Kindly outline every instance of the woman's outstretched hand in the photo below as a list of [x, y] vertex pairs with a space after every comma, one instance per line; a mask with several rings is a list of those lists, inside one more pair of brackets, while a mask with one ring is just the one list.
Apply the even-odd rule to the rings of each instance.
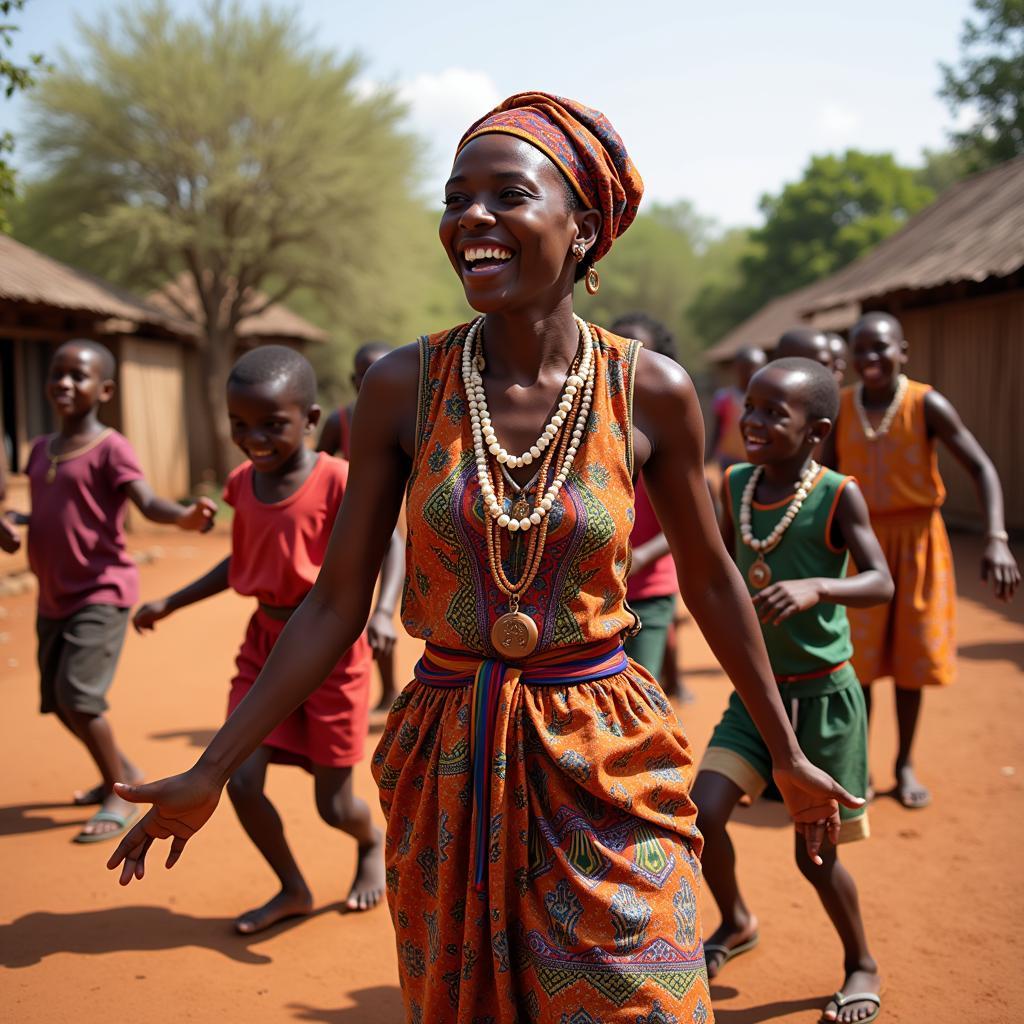
[[777, 766], [773, 771], [773, 777], [797, 830], [804, 838], [808, 855], [815, 864], [821, 864], [820, 850], [826, 834], [833, 845], [838, 842], [840, 827], [839, 804], [854, 809], [861, 808], [866, 801], [850, 794], [830, 776], [804, 758], [782, 769]]
[[221, 788], [204, 773], [194, 768], [182, 774], [154, 782], [135, 785], [115, 784], [117, 795], [132, 803], [153, 803], [152, 808], [124, 836], [107, 863], [108, 869], [115, 870], [123, 864], [119, 880], [121, 885], [128, 885], [133, 877], [141, 880], [144, 876], [146, 855], [155, 839], [172, 839], [165, 866], [169, 869], [178, 861], [188, 840], [204, 825], [214, 812], [221, 796]]

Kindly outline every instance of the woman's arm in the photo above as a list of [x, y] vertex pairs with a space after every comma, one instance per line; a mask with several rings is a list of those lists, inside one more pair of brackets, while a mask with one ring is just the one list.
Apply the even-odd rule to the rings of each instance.
[[261, 743], [264, 737], [320, 685], [340, 658], [361, 634], [368, 617], [377, 575], [396, 524], [413, 453], [419, 355], [415, 346], [406, 346], [379, 360], [366, 376], [353, 423], [353, 456], [346, 492], [334, 526], [323, 566], [315, 585], [287, 623], [250, 692], [219, 731], [191, 770], [172, 778], [140, 786], [118, 786], [118, 793], [131, 801], [155, 804], [121, 841], [107, 865], [112, 869], [122, 865], [121, 884], [143, 877], [146, 853], [155, 838], [173, 838], [167, 865], [175, 864], [191, 835], [208, 820], [232, 771]]
[[854, 575], [840, 578], [825, 577], [783, 581], [768, 587], [753, 598], [760, 620], [766, 624], [778, 625], [797, 613], [807, 610], [822, 602], [857, 607], [868, 607], [890, 601], [894, 591], [894, 586], [886, 560], [871, 526], [867, 505], [856, 483], [849, 480], [839, 495], [833, 530], [839, 535], [829, 539], [837, 546], [847, 547], [859, 572]]
[[972, 477], [986, 522], [987, 542], [981, 565], [982, 579], [992, 580], [997, 598], [1009, 601], [1020, 583], [1020, 571], [1006, 541], [1003, 494], [998, 474], [991, 460], [978, 441], [963, 423], [954, 407], [945, 397], [934, 390], [926, 394], [924, 406], [927, 426], [930, 434], [942, 441], [953, 456]]
[[394, 615], [401, 590], [404, 573], [404, 543], [400, 532], [396, 529], [392, 535], [381, 571], [377, 602], [367, 627], [368, 639], [375, 655], [387, 655], [393, 650], [397, 637], [394, 622]]
[[166, 597], [145, 603], [138, 609], [133, 617], [133, 627], [140, 633], [153, 630], [157, 622], [183, 608], [220, 593], [227, 589], [229, 585], [230, 555], [222, 561], [202, 577]]
[[[850, 795], [825, 773], [811, 765], [801, 751], [784, 710], [751, 601], [741, 577], [724, 546], [703, 474], [703, 426], [696, 393], [685, 371], [670, 360], [642, 350], [638, 364], [635, 385], [636, 456], [644, 471], [649, 493], [675, 559], [683, 599], [749, 711], [771, 754], [777, 782], [797, 825], [828, 819], [833, 842], [838, 835], [838, 801], [857, 808], [864, 802]], [[807, 837], [812, 856], [816, 856], [821, 834]]]

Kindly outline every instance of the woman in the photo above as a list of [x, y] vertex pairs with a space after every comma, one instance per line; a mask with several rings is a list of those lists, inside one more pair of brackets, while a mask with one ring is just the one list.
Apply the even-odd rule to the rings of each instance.
[[366, 623], [374, 582], [407, 488], [410, 513], [404, 624], [428, 645], [413, 682], [395, 704], [373, 763], [388, 823], [387, 882], [409, 1022], [603, 1021], [711, 1020], [696, 898], [700, 841], [688, 792], [693, 767], [687, 741], [652, 678], [624, 658], [620, 641], [635, 623], [624, 599], [634, 479], [642, 467], [679, 568], [684, 598], [767, 740], [780, 786], [813, 851], [838, 824], [837, 801], [860, 805], [800, 753], [777, 694], [748, 595], [719, 538], [702, 472], [702, 426], [695, 390], [679, 366], [573, 318], [573, 285], [581, 277], [596, 286], [596, 263], [635, 216], [643, 184], [604, 115], [568, 100], [533, 92], [512, 97], [466, 132], [447, 184], [439, 236], [480, 320], [388, 354], [366, 377], [354, 418], [349, 486], [318, 583], [291, 619], [254, 687], [193, 768], [179, 777], [119, 791], [153, 807], [110, 858], [125, 883], [141, 876], [154, 838], [172, 838], [168, 867], [215, 809], [224, 781], [269, 730], [318, 685]]

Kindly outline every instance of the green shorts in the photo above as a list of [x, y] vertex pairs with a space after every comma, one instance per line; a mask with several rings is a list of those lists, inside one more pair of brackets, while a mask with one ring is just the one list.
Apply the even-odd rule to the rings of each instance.
[[672, 594], [634, 600], [630, 602], [630, 606], [640, 620], [641, 628], [640, 632], [624, 641], [624, 648], [628, 657], [645, 668], [656, 681], [660, 678], [665, 654], [668, 630], [674, 620], [676, 605], [676, 594]]
[[[826, 677], [779, 685], [780, 692], [802, 751], [813, 764], [829, 774], [854, 796], [866, 796], [868, 783], [867, 744], [867, 713], [862, 689], [852, 666], [846, 664]], [[733, 691], [726, 711], [714, 731], [699, 770], [713, 771], [726, 777], [752, 798], [759, 796], [771, 778], [771, 759], [765, 744], [739, 696]], [[840, 806], [841, 826], [839, 843], [868, 838], [869, 830], [866, 807], [855, 810]]]

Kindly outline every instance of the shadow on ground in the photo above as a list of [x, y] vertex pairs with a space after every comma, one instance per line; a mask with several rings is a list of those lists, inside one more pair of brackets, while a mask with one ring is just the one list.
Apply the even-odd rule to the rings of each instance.
[[720, 997], [717, 986], [712, 985], [711, 992], [715, 1008], [715, 1016], [716, 1024], [760, 1024], [803, 1011], [819, 1011], [828, 1002], [828, 996], [812, 997], [797, 999], [783, 1000], [752, 1007], [733, 1009], [719, 1005]]
[[[239, 936], [234, 931], [232, 918], [200, 917], [179, 913], [164, 907], [132, 906], [74, 913], [31, 913], [0, 927], [0, 965], [10, 969], [30, 967], [53, 955], [67, 953], [85, 956], [117, 952], [160, 951], [190, 947], [205, 948], [240, 963], [256, 965], [271, 963], [272, 957], [249, 948], [309, 920], [307, 916], [283, 922], [255, 936]], [[339, 902], [317, 909], [312, 916], [339, 912], [343, 905]]]
[[288, 1008], [294, 1013], [291, 1019], [318, 1024], [402, 1024], [404, 1017], [400, 990], [395, 986], [379, 986], [352, 992], [350, 997], [356, 1001], [356, 1006], [337, 1009], [320, 1008], [301, 1003], [291, 1003]]
[[[77, 830], [83, 826], [94, 808], [76, 808], [68, 802], [62, 803], [49, 803], [29, 803], [0, 807], [0, 836], [25, 834], [64, 828]], [[61, 819], [48, 814], [38, 812], [57, 811], [72, 812], [73, 817]]]
[[1024, 643], [1013, 641], [995, 641], [993, 642], [963, 644], [958, 649], [958, 657], [966, 659], [983, 661], [1006, 661], [1019, 666], [1024, 664]]
[[185, 739], [191, 747], [205, 749], [216, 734], [216, 728], [198, 728], [197, 729], [175, 730], [151, 733], [148, 738], [156, 740], [174, 740]]

